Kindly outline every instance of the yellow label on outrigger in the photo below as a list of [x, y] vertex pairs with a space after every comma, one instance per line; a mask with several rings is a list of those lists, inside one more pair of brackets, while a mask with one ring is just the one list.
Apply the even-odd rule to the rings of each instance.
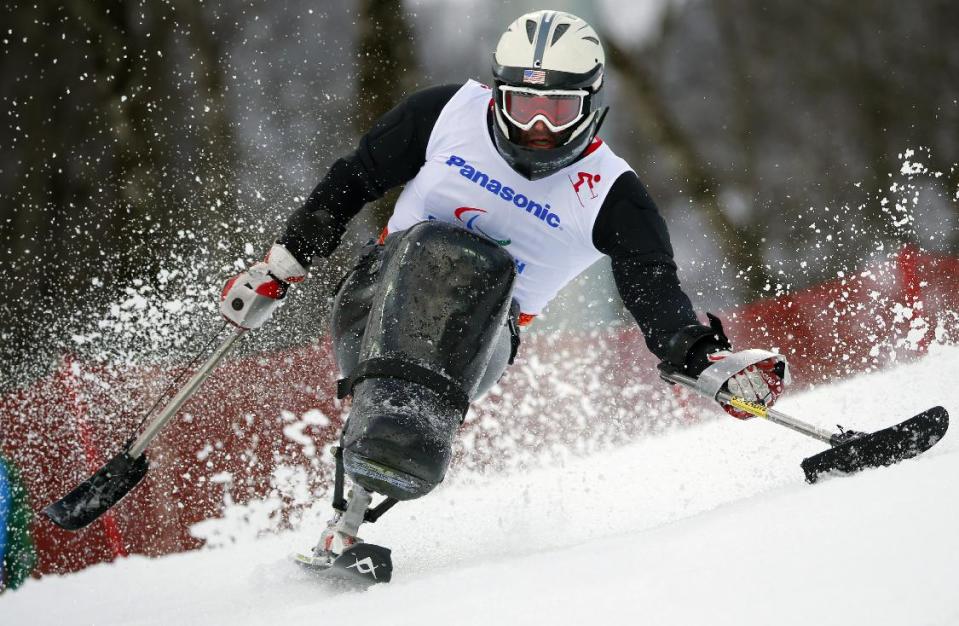
[[767, 407], [761, 403], [755, 402], [750, 402], [738, 397], [734, 397], [729, 400], [729, 404], [735, 408], [739, 409], [758, 417], [767, 418]]

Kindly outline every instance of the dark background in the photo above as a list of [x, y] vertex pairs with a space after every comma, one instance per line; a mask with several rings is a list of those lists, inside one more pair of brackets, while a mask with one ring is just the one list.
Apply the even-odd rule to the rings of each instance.
[[[224, 279], [265, 252], [287, 214], [302, 202], [332, 160], [349, 149], [373, 118], [415, 88], [473, 77], [488, 82], [489, 56], [501, 31], [520, 14], [538, 8], [567, 9], [589, 20], [603, 36], [610, 70], [607, 99], [612, 109], [602, 136], [640, 173], [670, 224], [682, 277], [698, 309], [728, 307], [813, 284], [893, 253], [905, 242], [950, 254], [959, 251], [959, 87], [959, 4], [949, 2], [786, 1], [560, 2], [544, 7], [526, 2], [356, 0], [352, 2], [113, 1], [5, 2], [0, 52], [0, 387], [16, 386], [49, 369], [65, 351], [112, 362], [180, 359], [217, 327], [214, 301]], [[260, 334], [256, 347], [303, 342], [322, 336], [329, 292], [358, 246], [386, 221], [388, 198], [359, 219], [335, 258], [315, 265], [313, 279], [295, 294], [281, 319]], [[602, 262], [552, 305], [539, 325], [541, 329], [625, 322]]]

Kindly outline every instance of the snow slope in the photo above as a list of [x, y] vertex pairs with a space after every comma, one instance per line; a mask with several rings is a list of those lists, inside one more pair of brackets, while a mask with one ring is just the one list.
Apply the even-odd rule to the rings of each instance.
[[[0, 598], [0, 624], [458, 624], [711, 624], [924, 625], [959, 624], [959, 496], [954, 484], [959, 475], [959, 436], [952, 432], [925, 456], [894, 466], [806, 486], [798, 463], [824, 446], [773, 424], [719, 419], [598, 455], [514, 476], [458, 476], [429, 497], [397, 507], [363, 534], [366, 540], [393, 548], [394, 582], [362, 593], [332, 592], [286, 561], [286, 554], [313, 544], [322, 525], [256, 541], [158, 559], [134, 557], [65, 577], [48, 577]], [[895, 423], [938, 403], [959, 415], [959, 387], [952, 376], [959, 370], [959, 347], [934, 346], [925, 360], [783, 399], [781, 409], [825, 426], [838, 422], [867, 431]]]

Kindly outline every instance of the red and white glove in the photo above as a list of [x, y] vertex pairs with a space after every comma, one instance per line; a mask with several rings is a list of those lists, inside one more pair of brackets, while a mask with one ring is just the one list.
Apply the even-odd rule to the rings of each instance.
[[286, 294], [289, 284], [304, 280], [307, 271], [284, 246], [275, 243], [263, 262], [258, 263], [228, 281], [221, 294], [220, 303], [220, 311], [224, 318], [239, 328], [248, 330], [258, 328], [271, 318], [274, 311]]
[[[732, 375], [726, 382], [725, 386], [730, 393], [751, 402], [758, 402], [768, 407], [772, 406], [783, 392], [788, 378], [784, 363], [777, 358], [769, 358], [748, 366]], [[719, 363], [734, 354], [726, 349], [706, 355], [711, 364]], [[753, 415], [729, 405], [722, 405], [726, 412], [739, 419], [750, 419]]]

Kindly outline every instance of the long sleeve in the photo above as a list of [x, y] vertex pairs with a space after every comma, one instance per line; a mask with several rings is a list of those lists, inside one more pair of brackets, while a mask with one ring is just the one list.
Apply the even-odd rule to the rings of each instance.
[[634, 172], [626, 172], [616, 180], [602, 206], [593, 229], [593, 243], [598, 250], [611, 257], [614, 279], [623, 302], [635, 319], [644, 335], [647, 346], [657, 357], [665, 360], [669, 353], [670, 341], [682, 328], [699, 324], [690, 300], [680, 286], [667, 227], [655, 204]]
[[441, 111], [461, 85], [445, 85], [429, 88], [412, 94], [378, 120], [361, 139], [355, 152], [336, 160], [303, 205], [292, 214], [287, 222], [286, 229], [277, 242], [283, 245], [304, 265], [308, 265], [314, 256], [328, 256], [336, 248], [349, 221], [369, 202], [379, 199], [388, 191], [411, 180], [423, 166], [430, 134]]

